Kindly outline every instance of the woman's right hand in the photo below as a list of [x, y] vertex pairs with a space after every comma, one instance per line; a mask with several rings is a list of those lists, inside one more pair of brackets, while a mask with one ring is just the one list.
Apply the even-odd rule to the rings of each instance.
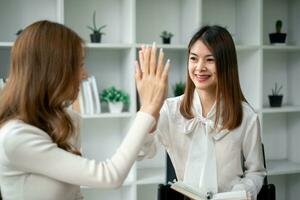
[[170, 61], [168, 60], [164, 65], [164, 54], [161, 48], [159, 54], [158, 61], [156, 55], [156, 47], [154, 43], [152, 47], [143, 47], [139, 52], [139, 59], [140, 65], [136, 60], [136, 72], [135, 76], [137, 88], [140, 98], [141, 102], [141, 106], [140, 111], [146, 112], [152, 115], [157, 119], [159, 115], [159, 112], [167, 95], [168, 79], [168, 74], [170, 66]]

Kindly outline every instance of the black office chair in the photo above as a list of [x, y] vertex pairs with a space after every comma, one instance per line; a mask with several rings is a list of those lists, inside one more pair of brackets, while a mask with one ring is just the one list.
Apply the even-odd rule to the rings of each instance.
[[[257, 200], [276, 200], [276, 189], [274, 184], [269, 184], [268, 181], [267, 176], [265, 176], [263, 185], [258, 195], [257, 196]], [[264, 163], [264, 167], [267, 169], [265, 158], [265, 155], [264, 146], [262, 143], [263, 159]]]
[[170, 159], [169, 155], [166, 153], [167, 160], [166, 165], [166, 183], [164, 184], [160, 184], [158, 185], [157, 200], [187, 200], [187, 198], [185, 196], [178, 192], [170, 188], [170, 186], [167, 182], [171, 182], [175, 179], [177, 179], [176, 176], [175, 170]]

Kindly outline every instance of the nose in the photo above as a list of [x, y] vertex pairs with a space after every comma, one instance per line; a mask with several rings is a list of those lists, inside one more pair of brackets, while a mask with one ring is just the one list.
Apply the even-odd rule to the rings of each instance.
[[204, 68], [205, 68], [205, 64], [202, 59], [199, 59], [195, 66], [196, 71], [197, 70], [201, 70], [200, 71]]

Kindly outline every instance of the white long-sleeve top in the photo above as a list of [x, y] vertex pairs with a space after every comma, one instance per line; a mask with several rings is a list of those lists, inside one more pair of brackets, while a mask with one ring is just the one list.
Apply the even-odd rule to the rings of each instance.
[[[243, 119], [240, 126], [231, 131], [225, 129], [219, 132], [213, 128], [215, 117], [215, 105], [210, 111], [206, 118], [202, 116], [202, 110], [200, 98], [195, 91], [193, 102], [193, 110], [195, 118], [189, 120], [184, 118], [180, 112], [180, 103], [182, 97], [169, 98], [165, 102], [161, 110], [159, 119], [156, 130], [151, 136], [149, 135], [143, 148], [139, 155], [139, 159], [154, 156], [159, 142], [164, 146], [168, 153], [172, 162], [178, 179], [183, 181], [188, 160], [190, 147], [191, 149], [193, 135], [201, 133], [201, 129], [208, 128], [208, 133], [212, 135], [214, 143], [217, 177], [217, 182], [218, 192], [238, 190], [245, 190], [255, 199], [262, 186], [264, 177], [266, 173], [263, 163], [259, 120], [257, 115], [247, 103], [243, 103]], [[196, 175], [199, 171], [191, 172]], [[244, 165], [245, 170], [242, 169]], [[203, 150], [199, 147], [201, 151]]]
[[[114, 188], [120, 186], [128, 174], [129, 171], [134, 162], [147, 134], [154, 124], [154, 118], [150, 115], [139, 111], [130, 129], [122, 143], [113, 156], [105, 161], [101, 161], [91, 160], [75, 155], [60, 148], [53, 142], [47, 133], [40, 129], [25, 123], [19, 120], [12, 120], [6, 123], [0, 130], [0, 177], [1, 193], [5, 200], [73, 200], [82, 199], [80, 192], [80, 185], [102, 188]], [[77, 140], [73, 140], [74, 144]]]

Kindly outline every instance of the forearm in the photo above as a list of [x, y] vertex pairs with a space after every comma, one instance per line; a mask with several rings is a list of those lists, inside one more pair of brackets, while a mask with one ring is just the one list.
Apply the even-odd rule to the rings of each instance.
[[[55, 144], [47, 134], [29, 125], [13, 125], [14, 128], [8, 128], [4, 143], [5, 155], [5, 159], [8, 165], [12, 165], [22, 171], [28, 173], [33, 173], [42, 175], [64, 182], [76, 185], [82, 185], [91, 187], [108, 188], [112, 188], [120, 186], [123, 182], [135, 160], [140, 149], [143, 144], [145, 136], [146, 136], [154, 123], [153, 117], [144, 113], [138, 113], [127, 135], [117, 151], [111, 158], [104, 161], [100, 161], [92, 160], [75, 155], [60, 148]], [[41, 163], [38, 165], [33, 163]]]
[[261, 170], [254, 173], [247, 173], [244, 178], [241, 179], [238, 183], [233, 186], [232, 191], [243, 190], [247, 191], [251, 196], [251, 199], [256, 199], [257, 195], [261, 189], [262, 185], [263, 185], [263, 181], [266, 174], [265, 170], [263, 169], [261, 169]]
[[[137, 117], [134, 121], [127, 135], [123, 141], [119, 148], [111, 160], [119, 174], [119, 183], [116, 184], [118, 185], [122, 183], [120, 182], [123, 182], [127, 175], [131, 167], [137, 158], [139, 153], [142, 148], [146, 138], [148, 135], [148, 133], [152, 127], [154, 123], [154, 119], [150, 119], [150, 115], [140, 112], [139, 112]], [[149, 119], [147, 120], [141, 119], [141, 117], [145, 118], [145, 117]], [[151, 123], [148, 122], [150, 121]]]
[[155, 156], [157, 151], [157, 144], [155, 137], [155, 133], [152, 133], [147, 135], [143, 145], [138, 155], [138, 156], [137, 160], [139, 161], [145, 159], [149, 159]]

